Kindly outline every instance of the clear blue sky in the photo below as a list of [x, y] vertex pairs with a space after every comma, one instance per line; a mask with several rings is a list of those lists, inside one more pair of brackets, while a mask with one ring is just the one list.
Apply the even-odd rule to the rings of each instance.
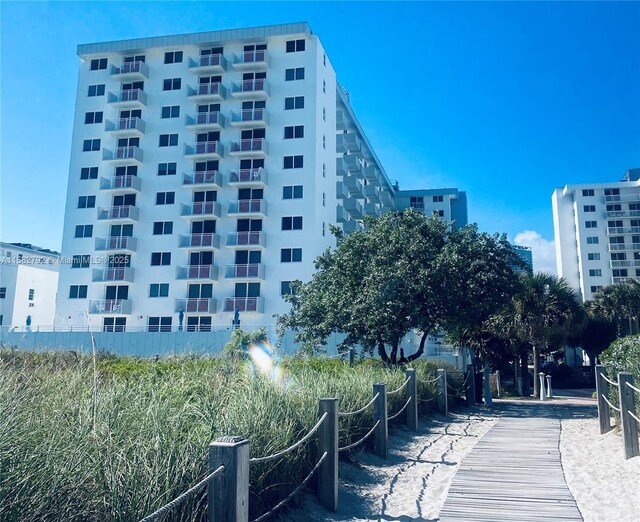
[[469, 217], [484, 230], [506, 232], [511, 239], [524, 230], [536, 231], [547, 239], [553, 239], [550, 197], [554, 188], [565, 184], [618, 180], [628, 168], [640, 166], [640, 3], [493, 3], [357, 2], [351, 3], [121, 2], [1, 2], [1, 171], [1, 240], [27, 242], [60, 249], [78, 67], [76, 44], [300, 21], [307, 21], [322, 40], [343, 85], [350, 91], [353, 107], [387, 171], [404, 188], [453, 186], [468, 191]]

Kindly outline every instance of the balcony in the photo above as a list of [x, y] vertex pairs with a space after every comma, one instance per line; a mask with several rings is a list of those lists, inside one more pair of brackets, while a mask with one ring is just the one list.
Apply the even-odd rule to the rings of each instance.
[[336, 113], [336, 128], [339, 132], [340, 131], [348, 130], [349, 124], [347, 118], [343, 110], [337, 110]]
[[216, 300], [211, 298], [187, 298], [185, 299], [176, 299], [175, 304], [175, 312], [178, 313], [181, 311], [185, 313], [216, 313]]
[[384, 190], [380, 192], [380, 200], [385, 206], [389, 206], [393, 207], [394, 203], [394, 199], [392, 195], [389, 191]]
[[368, 184], [363, 186], [364, 192], [364, 196], [371, 200], [375, 202], [379, 202], [380, 198], [380, 192], [379, 188], [371, 184]]
[[131, 314], [131, 300], [125, 299], [100, 299], [98, 300], [89, 300], [89, 313], [94, 314]]
[[234, 215], [246, 217], [254, 216], [257, 217], [266, 217], [266, 201], [259, 199], [254, 199], [252, 200], [241, 200], [229, 201], [227, 211], [227, 216], [234, 216]]
[[266, 99], [269, 95], [269, 86], [266, 79], [255, 79], [253, 80], [244, 80], [239, 83], [233, 83], [232, 86], [231, 95], [236, 98]]
[[640, 210], [622, 210], [618, 211], [606, 211], [606, 218], [613, 218], [636, 217], [640, 216]]
[[134, 221], [138, 221], [139, 217], [139, 209], [132, 205], [121, 205], [123, 206], [101, 207], [97, 208], [97, 219], [99, 220], [128, 221], [126, 222]]
[[269, 119], [267, 111], [264, 109], [260, 108], [258, 109], [245, 109], [238, 113], [234, 112], [231, 113], [231, 125], [235, 127], [267, 127]]
[[179, 248], [187, 248], [192, 250], [207, 249], [220, 249], [220, 235], [213, 233], [193, 233], [187, 236], [183, 235], [179, 235]]
[[244, 248], [248, 246], [266, 248], [266, 236], [264, 232], [258, 231], [254, 232], [244, 232], [228, 233], [227, 235], [226, 246], [230, 248]]
[[95, 250], [100, 252], [115, 251], [135, 252], [137, 247], [137, 239], [133, 237], [117, 236], [112, 237], [102, 238], [95, 238]]
[[360, 160], [356, 155], [352, 154], [347, 155], [343, 156], [344, 163], [348, 171], [349, 172], [355, 174], [362, 174], [363, 169], [362, 164]]
[[265, 138], [255, 138], [251, 139], [244, 139], [230, 143], [230, 150], [229, 152], [231, 156], [253, 157], [260, 158], [266, 157], [268, 153], [268, 144]]
[[181, 204], [180, 209], [180, 216], [190, 218], [211, 217], [215, 217], [217, 218], [221, 217], [221, 205], [217, 202], [210, 201], [212, 202], [196, 202], [185, 204]]
[[121, 118], [115, 121], [107, 120], [105, 122], [105, 131], [115, 136], [125, 137], [126, 136], [142, 136], [145, 131], [145, 122], [140, 118], [134, 117], [132, 118]]
[[267, 69], [270, 63], [270, 57], [266, 50], [258, 50], [254, 51], [246, 51], [239, 55], [234, 55], [233, 62], [233, 67], [238, 70], [248, 71], [249, 70], [263, 70]]
[[339, 223], [343, 223], [343, 224], [347, 223], [352, 220], [351, 219], [351, 218], [348, 211], [343, 207], [338, 205], [336, 208], [336, 221]]
[[377, 204], [369, 202], [368, 202], [363, 205], [364, 210], [364, 214], [368, 216], [377, 216], [381, 214], [380, 210]]
[[611, 244], [611, 242], [608, 246], [609, 252], [620, 251], [640, 251], [640, 243], [617, 243]]
[[194, 101], [223, 101], [226, 97], [226, 89], [222, 83], [216, 82], [217, 83], [200, 84], [195, 87], [188, 86], [187, 93], [188, 98]]
[[98, 269], [94, 269], [92, 273], [92, 282], [127, 282], [134, 283], [134, 269], [127, 267], [119, 267], [113, 268]]
[[223, 145], [218, 141], [212, 141], [210, 142], [198, 142], [194, 144], [185, 144], [184, 149], [184, 154], [186, 158], [196, 160], [217, 159], [221, 159], [223, 155]]
[[123, 175], [125, 176], [101, 177], [100, 180], [100, 190], [110, 191], [111, 190], [133, 190], [139, 192], [141, 191], [141, 180], [137, 176]]
[[224, 312], [235, 312], [236, 308], [240, 312], [248, 312], [263, 313], [264, 305], [264, 300], [260, 297], [227, 297], [224, 301]]
[[640, 259], [636, 260], [635, 259], [633, 260], [611, 260], [610, 263], [611, 268], [615, 268], [636, 267], [640, 267]]
[[623, 202], [636, 202], [640, 203], [640, 194], [624, 193], [626, 194], [612, 195], [608, 196], [604, 196], [604, 203]]
[[640, 234], [640, 227], [608, 227], [607, 230], [607, 234], [610, 235], [637, 234]]
[[218, 267], [214, 265], [189, 265], [187, 266], [178, 266], [176, 269], [176, 279], [181, 280], [218, 280]]
[[267, 182], [267, 171], [261, 167], [256, 169], [241, 169], [237, 171], [231, 171], [229, 175], [229, 185], [234, 186], [241, 186], [262, 188], [266, 186]]
[[189, 174], [183, 172], [183, 186], [184, 186], [196, 189], [205, 188], [222, 188], [223, 184], [223, 177], [219, 171], [196, 171]]
[[117, 66], [112, 64], [110, 73], [113, 78], [122, 81], [129, 81], [133, 80], [142, 81], [149, 78], [149, 67], [144, 61], [132, 61], [130, 62], [125, 62]]
[[118, 92], [109, 92], [108, 94], [107, 101], [111, 106], [119, 108], [144, 108], [147, 104], [147, 95], [142, 89], [131, 89], [129, 90], [125, 90]]
[[219, 112], [203, 112], [192, 115], [186, 115], [185, 120], [185, 126], [191, 130], [220, 130], [224, 128], [225, 123], [225, 119], [223, 114]]
[[363, 229], [363, 227], [361, 223], [354, 220], [353, 220], [343, 224], [343, 231], [348, 234], [358, 231], [364, 230]]
[[225, 278], [257, 279], [264, 279], [264, 266], [261, 262], [257, 264], [240, 264], [226, 265], [225, 270]]
[[366, 180], [368, 181], [369, 185], [376, 186], [380, 185], [380, 173], [376, 166], [371, 165], [363, 168], [363, 174]]
[[629, 276], [616, 276], [612, 277], [612, 282], [613, 284], [617, 284], [622, 283], [628, 280], [633, 279], [633, 277]]
[[362, 143], [360, 139], [355, 133], [344, 133], [336, 135], [336, 151], [339, 153], [358, 153], [362, 151]]
[[346, 199], [343, 203], [344, 207], [349, 213], [352, 218], [357, 219], [361, 219], [363, 216], [363, 208], [361, 204], [355, 199]]
[[343, 183], [353, 197], [360, 198], [360, 199], [364, 198], [363, 189], [363, 184], [362, 180], [354, 176], [345, 176], [343, 179]]
[[221, 54], [211, 54], [196, 57], [195, 59], [189, 57], [189, 69], [196, 74], [219, 73], [226, 72], [228, 63], [226, 58]]
[[336, 181], [336, 196], [338, 200], [343, 200], [347, 199], [351, 197], [348, 189], [343, 182], [338, 181], [337, 183]]
[[102, 160], [113, 163], [134, 163], [141, 165], [143, 161], [143, 151], [137, 146], [128, 146], [126, 147], [117, 147], [113, 149], [103, 149]]
[[346, 163], [345, 162], [343, 157], [339, 157], [341, 158], [336, 158], [336, 175], [340, 177], [344, 177], [349, 175], [349, 169]]

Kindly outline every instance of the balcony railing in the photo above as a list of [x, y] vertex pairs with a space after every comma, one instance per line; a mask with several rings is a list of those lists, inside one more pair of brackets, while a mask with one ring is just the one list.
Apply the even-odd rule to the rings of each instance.
[[256, 169], [241, 169], [237, 171], [231, 171], [229, 175], [229, 184], [235, 184], [261, 185], [266, 185], [267, 181], [267, 171], [261, 167]]
[[133, 237], [119, 236], [113, 236], [115, 237], [100, 238], [96, 238], [95, 243], [95, 251], [126, 251], [135, 252], [137, 247], [137, 239]]
[[182, 280], [195, 279], [217, 280], [218, 276], [218, 268], [214, 265], [190, 265], [186, 266], [178, 266], [176, 270], [176, 279]]
[[609, 227], [606, 232], [610, 235], [634, 234], [640, 234], [640, 227]]
[[223, 145], [218, 141], [213, 141], [209, 142], [198, 142], [194, 144], [185, 144], [185, 156], [198, 157], [206, 158], [204, 157], [221, 158], [223, 155]]
[[343, 178], [343, 182], [346, 187], [349, 191], [352, 196], [362, 198], [364, 197], [363, 192], [363, 184], [362, 180], [354, 176], [347, 176]]
[[355, 133], [349, 133], [345, 134], [336, 134], [336, 149], [338, 153], [360, 152], [362, 149], [362, 142]]
[[144, 134], [145, 130], [145, 123], [141, 118], [135, 117], [129, 118], [121, 118], [114, 121], [106, 120], [105, 125], [105, 131], [120, 135], [131, 134]]
[[636, 217], [640, 216], [640, 210], [620, 210], [618, 211], [607, 211], [606, 213], [606, 217], [608, 218], [627, 217]]
[[190, 58], [189, 61], [189, 68], [201, 72], [223, 72], [227, 70], [227, 60], [223, 54], [211, 54], [207, 55], [203, 55], [199, 56], [194, 59]]
[[264, 232], [258, 231], [252, 232], [244, 232], [228, 233], [227, 236], [226, 247], [236, 247], [253, 246], [266, 247], [266, 237]]
[[363, 169], [363, 174], [366, 179], [371, 186], [375, 186], [380, 184], [380, 173], [378, 169], [374, 165], [369, 165]]
[[609, 251], [640, 251], [640, 243], [609, 243]]
[[376, 203], [368, 202], [364, 204], [364, 214], [370, 216], [375, 216], [380, 215], [380, 210]]
[[109, 92], [108, 99], [107, 98], [108, 103], [119, 106], [147, 106], [147, 95], [142, 89], [130, 89], [128, 90], [123, 90], [119, 92]]
[[635, 194], [626, 193], [624, 194], [604, 196], [604, 201], [607, 203], [627, 201], [635, 201], [640, 203], [640, 194], [637, 193]]
[[216, 249], [220, 248], [220, 238], [218, 234], [212, 233], [194, 233], [187, 236], [183, 235], [179, 235], [179, 248], [212, 248]]
[[262, 313], [264, 307], [263, 302], [263, 298], [259, 297], [227, 297], [224, 301], [224, 312], [234, 312], [236, 309], [240, 312], [251, 312]]
[[264, 279], [264, 266], [261, 262], [257, 264], [240, 264], [226, 265], [225, 270], [225, 278], [253, 278]]
[[242, 155], [263, 156], [268, 154], [268, 145], [265, 138], [255, 138], [251, 139], [243, 139], [239, 141], [230, 142], [230, 154], [237, 155]]
[[131, 61], [129, 62], [124, 62], [118, 66], [114, 65], [111, 66], [111, 75], [123, 79], [133, 79], [135, 78], [148, 79], [149, 73], [149, 67], [144, 61]]
[[118, 147], [114, 149], [103, 149], [102, 157], [103, 161], [124, 162], [134, 161], [139, 163], [143, 163], [143, 151], [137, 146], [128, 146], [124, 147]]
[[343, 223], [343, 224], [347, 223], [352, 220], [351, 219], [351, 218], [348, 211], [342, 206], [338, 205], [336, 208], [336, 219], [338, 223]]
[[127, 299], [100, 299], [98, 300], [89, 300], [89, 312], [93, 314], [113, 313], [118, 314], [131, 314], [131, 301]]
[[126, 220], [132, 220], [137, 221], [139, 218], [139, 209], [132, 205], [121, 205], [123, 206], [103, 207], [98, 207], [97, 220], [117, 220], [121, 219]]
[[255, 79], [251, 80], [244, 80], [239, 83], [233, 83], [232, 88], [232, 93], [234, 96], [253, 95], [259, 95], [262, 97], [268, 96], [269, 92], [269, 86], [266, 79]]
[[252, 200], [242, 200], [230, 201], [228, 204], [227, 214], [231, 215], [234, 214], [257, 214], [266, 215], [266, 201], [259, 199], [254, 199]]
[[630, 276], [615, 276], [613, 277], [612, 278], [612, 283], [615, 284], [622, 283], [628, 280], [633, 278]]
[[349, 212], [352, 217], [357, 219], [362, 218], [363, 214], [363, 208], [361, 204], [356, 199], [351, 198], [344, 200], [343, 204], [345, 209]]
[[204, 186], [210, 186], [223, 187], [223, 180], [220, 172], [211, 170], [213, 171], [196, 171], [189, 174], [183, 172], [183, 185], [188, 186], [192, 186], [196, 188]]
[[216, 303], [215, 299], [209, 298], [188, 298], [184, 299], [177, 299], [175, 303], [175, 312], [194, 313], [215, 313], [216, 309]]
[[213, 83], [199, 84], [195, 87], [188, 86], [187, 97], [203, 100], [210, 99], [222, 100], [226, 98], [226, 89], [222, 83], [217, 82]]
[[634, 260], [611, 260], [610, 263], [611, 268], [637, 267], [640, 267], [640, 260]]
[[100, 180], [100, 190], [121, 190], [130, 189], [140, 191], [141, 189], [141, 180], [137, 176], [123, 175], [125, 176], [101, 177]]
[[186, 127], [193, 127], [205, 129], [206, 128], [223, 128], [225, 121], [224, 115], [219, 112], [216, 111], [212, 112], [205, 112], [197, 113], [194, 115], [186, 115], [185, 121]]
[[349, 172], [356, 173], [362, 173], [362, 163], [356, 155], [352, 154], [347, 155], [343, 156], [344, 163]]
[[253, 51], [245, 51], [239, 55], [235, 55], [233, 63], [234, 67], [241, 69], [249, 69], [254, 67], [261, 68], [267, 67], [270, 61], [269, 56], [266, 50], [257, 50]]
[[238, 126], [249, 126], [264, 125], [268, 124], [268, 114], [266, 110], [262, 108], [256, 109], [243, 109], [240, 113], [232, 112], [231, 115], [231, 125]]
[[208, 216], [221, 217], [221, 205], [217, 202], [194, 202], [187, 204], [181, 204], [181, 209], [180, 216]]
[[98, 269], [94, 269], [92, 275], [92, 282], [103, 282], [124, 281], [134, 283], [134, 269], [129, 267], [110, 267], [112, 268]]
[[348, 189], [343, 182], [339, 181], [337, 182], [336, 183], [336, 196], [338, 200], [342, 200], [347, 199], [351, 197]]

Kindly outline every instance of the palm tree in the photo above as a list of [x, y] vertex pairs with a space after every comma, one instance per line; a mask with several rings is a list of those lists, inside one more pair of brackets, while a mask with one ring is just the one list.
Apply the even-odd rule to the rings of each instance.
[[638, 318], [640, 314], [640, 282], [632, 279], [629, 279], [624, 282], [606, 286], [595, 294], [593, 301], [590, 302], [590, 310], [593, 316], [616, 323], [618, 337], [622, 337], [626, 333], [630, 335], [634, 333], [634, 329], [638, 333]]

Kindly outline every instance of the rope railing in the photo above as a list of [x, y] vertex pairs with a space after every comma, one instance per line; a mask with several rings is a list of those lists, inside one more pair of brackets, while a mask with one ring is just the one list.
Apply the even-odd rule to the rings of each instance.
[[421, 379], [417, 379], [418, 382], [425, 384], [430, 384], [438, 381], [440, 377], [436, 376], [435, 378], [428, 380]]
[[394, 420], [396, 418], [405, 411], [405, 410], [411, 402], [412, 401], [412, 397], [410, 397], [405, 403], [399, 411], [393, 415], [388, 417], [388, 421]]
[[268, 456], [252, 458], [249, 460], [250, 464], [258, 464], [268, 462], [277, 459], [286, 455], [299, 447], [311, 437], [320, 427], [329, 414], [325, 412], [321, 417], [313, 428], [301, 439], [297, 442], [291, 446], [281, 451], [274, 454]]
[[140, 520], [140, 522], [153, 522], [169, 512], [178, 506], [187, 499], [187, 498], [196, 493], [206, 486], [210, 480], [211, 480], [216, 476], [224, 471], [224, 466], [219, 466], [218, 468], [192, 487], [153, 513]]
[[373, 405], [378, 398], [380, 394], [378, 393], [377, 392], [374, 396], [371, 401], [370, 401], [365, 405], [361, 408], [355, 411], [349, 412], [338, 412], [338, 416], [340, 417], [344, 417], [353, 416], [362, 413], [368, 409], [371, 405]]
[[392, 396], [401, 391], [405, 388], [409, 381], [408, 377], [403, 384], [399, 387], [396, 389], [392, 391], [388, 391], [387, 394], [388, 396]]
[[632, 384], [628, 382], [624, 383], [631, 389], [637, 393], [640, 394], [640, 389], [632, 385]]
[[252, 521], [253, 522], [260, 522], [268, 518], [285, 505], [296, 495], [304, 488], [313, 475], [318, 469], [327, 457], [328, 453], [325, 451], [322, 456], [311, 471], [307, 476], [289, 495], [270, 510]]
[[627, 414], [633, 418], [634, 420], [640, 424], [640, 418], [634, 414], [634, 413], [629, 410], [627, 410]]
[[615, 382], [609, 379], [602, 373], [600, 373], [601, 378], [603, 379], [610, 384], [614, 386], [618, 387], [618, 383]]
[[620, 413], [621, 411], [621, 409], [613, 405], [606, 396], [603, 395], [602, 397], [607, 404], [608, 404], [611, 409]]
[[360, 439], [353, 443], [343, 447], [337, 449], [340, 453], [341, 452], [349, 450], [359, 445], [365, 441], [371, 436], [379, 425], [380, 424], [380, 420], [378, 420], [367, 434]]

